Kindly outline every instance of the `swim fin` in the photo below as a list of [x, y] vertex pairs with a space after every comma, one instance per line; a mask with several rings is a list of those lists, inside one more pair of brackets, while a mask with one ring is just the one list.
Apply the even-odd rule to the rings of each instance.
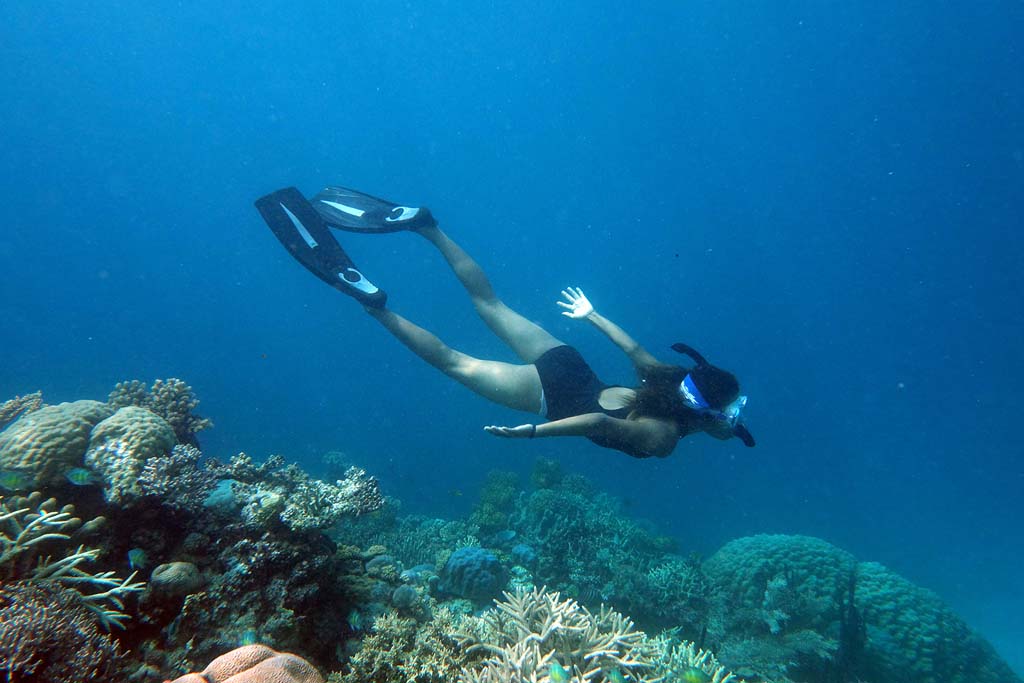
[[255, 202], [256, 208], [279, 240], [300, 263], [322, 280], [334, 288], [354, 298], [364, 305], [379, 308], [385, 305], [387, 297], [386, 293], [366, 279], [333, 236], [326, 223], [296, 188], [289, 187], [262, 197]]
[[330, 226], [343, 230], [364, 233], [386, 233], [407, 230], [415, 230], [438, 225], [428, 208], [402, 206], [355, 190], [329, 185], [310, 201], [313, 206], [320, 215]]

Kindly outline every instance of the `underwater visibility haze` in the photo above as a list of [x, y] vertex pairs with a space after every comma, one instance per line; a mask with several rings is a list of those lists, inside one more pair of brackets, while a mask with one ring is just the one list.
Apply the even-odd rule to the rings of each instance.
[[[648, 632], [676, 626], [746, 681], [896, 680], [897, 655], [876, 656], [887, 616], [943, 625], [915, 655], [917, 680], [1015, 680], [1024, 670], [1024, 442], [1020, 430], [1024, 198], [1024, 3], [980, 3], [448, 2], [378, 2], [142, 3], [11, 3], [0, 26], [0, 170], [2, 299], [0, 401], [41, 391], [41, 401], [12, 404], [0, 451], [0, 539], [12, 539], [16, 504], [43, 516], [49, 496], [107, 524], [53, 527], [95, 549], [102, 570], [117, 571], [124, 604], [66, 608], [138, 655], [138, 680], [162, 680], [201, 669], [234, 646], [274, 647], [258, 656], [273, 665], [287, 649], [334, 680], [389, 680], [373, 651], [520, 647], [485, 608], [496, 598], [525, 621], [547, 615], [616, 632], [624, 666], [602, 660], [603, 679], [731, 680], [680, 642], [652, 661], [623, 613]], [[319, 282], [287, 255], [252, 205], [259, 196], [292, 185], [308, 196], [338, 184], [430, 211], [485, 270], [505, 303], [579, 349], [606, 383], [635, 384], [630, 361], [591, 326], [559, 314], [560, 291], [572, 285], [662, 361], [681, 362], [669, 346], [682, 341], [739, 377], [756, 448], [692, 434], [667, 458], [638, 459], [576, 439], [502, 440], [482, 429], [539, 420], [483, 401], [411, 355], [353, 301]], [[443, 260], [422, 238], [404, 233], [337, 237], [395, 309], [475, 357], [517, 361], [483, 324]], [[0, 548], [0, 612], [31, 619], [33, 605], [75, 600]], [[578, 680], [590, 660], [555, 657], [533, 663], [548, 681]], [[487, 681], [483, 661], [453, 656], [446, 673]], [[844, 592], [848, 573], [876, 591], [870, 601]], [[91, 671], [103, 672], [114, 641], [97, 648]], [[774, 573], [754, 591], [755, 557]], [[947, 648], [953, 623], [971, 658]], [[5, 631], [0, 618], [0, 672], [20, 665], [4, 659]], [[542, 594], [542, 585], [580, 602], [569, 606]], [[584, 652], [587, 645], [559, 640], [552, 650]], [[804, 663], [788, 670], [770, 651]], [[224, 612], [234, 599], [250, 621]], [[335, 612], [292, 622], [329, 604]], [[405, 633], [406, 650], [382, 634]]]

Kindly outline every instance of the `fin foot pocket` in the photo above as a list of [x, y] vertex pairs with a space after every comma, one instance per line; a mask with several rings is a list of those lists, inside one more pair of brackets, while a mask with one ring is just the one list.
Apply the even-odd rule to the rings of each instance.
[[386, 233], [408, 230], [413, 231], [436, 226], [436, 221], [428, 208], [404, 206], [351, 189], [335, 186], [328, 186], [309, 201], [313, 207], [325, 222], [332, 227], [352, 232], [371, 233]]
[[256, 208], [278, 239], [295, 259], [327, 284], [367, 306], [381, 308], [386, 304], [387, 294], [363, 275], [331, 233], [326, 223], [295, 187], [289, 187], [262, 197], [255, 202]]

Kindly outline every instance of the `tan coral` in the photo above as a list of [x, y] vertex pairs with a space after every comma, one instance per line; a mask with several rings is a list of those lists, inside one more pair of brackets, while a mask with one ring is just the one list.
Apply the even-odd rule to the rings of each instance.
[[0, 433], [0, 469], [19, 471], [33, 477], [35, 485], [40, 486], [59, 482], [68, 469], [81, 466], [89, 441], [90, 433], [94, 426], [111, 415], [111, 411], [103, 402], [82, 400], [45, 407], [24, 415]]
[[323, 683], [323, 679], [313, 666], [303, 659], [293, 654], [277, 652], [264, 645], [256, 644], [238, 648], [216, 658], [200, 673], [191, 673], [175, 679], [168, 683]]
[[174, 432], [165, 420], [143, 408], [129, 406], [120, 409], [113, 415], [93, 427], [85, 458], [86, 465], [100, 474], [105, 482], [105, 495], [111, 502], [121, 502], [139, 494], [136, 483], [140, 472], [147, 458], [165, 455], [172, 449], [176, 441]]
[[39, 390], [31, 394], [17, 396], [0, 404], [0, 429], [4, 428], [20, 416], [29, 413], [33, 412], [43, 407], [42, 395]]

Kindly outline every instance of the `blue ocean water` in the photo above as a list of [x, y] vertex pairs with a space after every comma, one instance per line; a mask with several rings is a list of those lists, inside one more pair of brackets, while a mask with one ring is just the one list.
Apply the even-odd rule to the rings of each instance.
[[[475, 3], [382, 1], [362, 3], [65, 4], [11, 3], [0, 26], [0, 201], [3, 207], [0, 399], [41, 388], [48, 402], [105, 396], [117, 380], [178, 376], [193, 384], [216, 428], [200, 436], [208, 455], [280, 453], [314, 467], [326, 450], [342, 450], [372, 473], [410, 510], [452, 516], [467, 512], [480, 481], [492, 468], [527, 472], [537, 457], [554, 457], [629, 501], [630, 510], [678, 536], [686, 548], [708, 553], [737, 536], [763, 532], [814, 534], [936, 591], [1024, 671], [1024, 592], [1019, 569], [1024, 552], [1024, 443], [1019, 432], [1018, 388], [1024, 376], [1021, 309], [1024, 152], [1024, 3], [640, 3]], [[554, 302], [565, 285], [582, 286], [598, 308], [666, 361], [672, 341], [686, 341], [742, 378], [757, 449], [693, 436], [664, 461], [637, 461], [579, 440], [500, 441], [482, 432], [483, 424], [516, 424], [530, 418], [489, 405], [412, 357], [351, 302], [314, 279], [287, 257], [251, 206], [257, 196], [289, 184], [311, 194], [327, 183], [345, 184], [411, 204], [427, 203], [454, 237], [479, 259], [508, 303], [580, 349], [607, 381], [630, 382], [629, 363], [590, 327], [561, 317]], [[414, 235], [344, 238], [357, 263], [390, 293], [393, 307], [473, 355], [514, 360], [479, 321], [440, 257]]]

